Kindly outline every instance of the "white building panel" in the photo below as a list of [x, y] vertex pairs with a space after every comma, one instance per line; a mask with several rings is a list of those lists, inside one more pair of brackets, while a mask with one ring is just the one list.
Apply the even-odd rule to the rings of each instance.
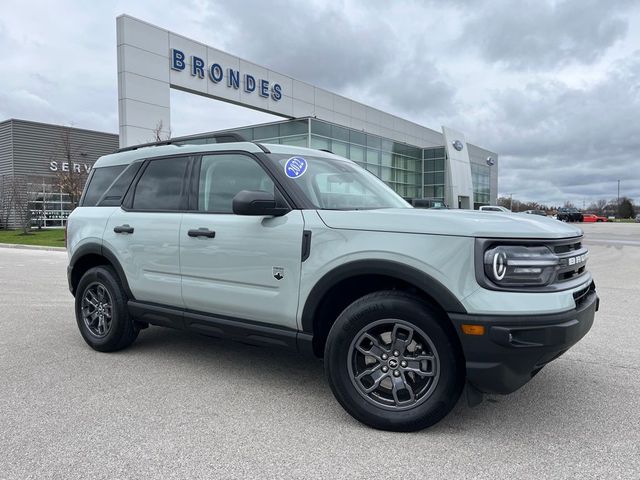
[[473, 209], [473, 188], [469, 152], [463, 133], [447, 127], [443, 127], [443, 133], [445, 141], [445, 147], [447, 154], [447, 163], [446, 167], [447, 181], [445, 182], [449, 187], [445, 193], [445, 202], [452, 208], [458, 208]]

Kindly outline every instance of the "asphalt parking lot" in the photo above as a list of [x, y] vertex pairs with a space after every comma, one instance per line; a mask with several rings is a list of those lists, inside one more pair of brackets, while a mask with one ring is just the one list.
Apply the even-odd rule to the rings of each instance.
[[596, 224], [583, 226], [591, 253], [589, 267], [595, 276], [602, 305], [592, 331], [577, 345], [517, 392], [507, 397], [494, 396], [472, 409], [462, 400], [448, 417], [430, 430], [409, 434], [375, 431], [356, 422], [338, 406], [325, 382], [321, 363], [298, 355], [212, 339], [156, 327], [143, 331], [132, 348], [115, 354], [101, 354], [90, 349], [78, 334], [65, 275], [66, 253], [0, 248], [0, 478], [112, 478], [391, 478], [395, 480], [425, 478], [640, 478], [640, 224]]

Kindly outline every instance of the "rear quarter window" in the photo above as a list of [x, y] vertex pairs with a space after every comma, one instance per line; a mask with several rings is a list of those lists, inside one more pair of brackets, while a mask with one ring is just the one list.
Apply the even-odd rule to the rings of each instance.
[[119, 165], [108, 167], [94, 168], [85, 192], [81, 206], [96, 206], [98, 201], [108, 188], [124, 169], [127, 165]]

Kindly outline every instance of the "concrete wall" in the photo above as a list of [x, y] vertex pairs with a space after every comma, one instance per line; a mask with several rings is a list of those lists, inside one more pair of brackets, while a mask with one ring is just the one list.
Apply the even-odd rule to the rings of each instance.
[[13, 169], [13, 154], [12, 131], [12, 120], [8, 120], [6, 121], [0, 122], [0, 176], [6, 175], [12, 173]]

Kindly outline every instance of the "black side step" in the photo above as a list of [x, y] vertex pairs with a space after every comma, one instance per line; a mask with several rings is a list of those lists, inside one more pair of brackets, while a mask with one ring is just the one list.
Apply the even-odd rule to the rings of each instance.
[[209, 336], [228, 339], [253, 345], [273, 347], [278, 347], [303, 353], [311, 353], [312, 336], [295, 330], [246, 320], [178, 309], [142, 302], [130, 300], [128, 304], [129, 312], [137, 321], [144, 322], [154, 325], [190, 331]]

